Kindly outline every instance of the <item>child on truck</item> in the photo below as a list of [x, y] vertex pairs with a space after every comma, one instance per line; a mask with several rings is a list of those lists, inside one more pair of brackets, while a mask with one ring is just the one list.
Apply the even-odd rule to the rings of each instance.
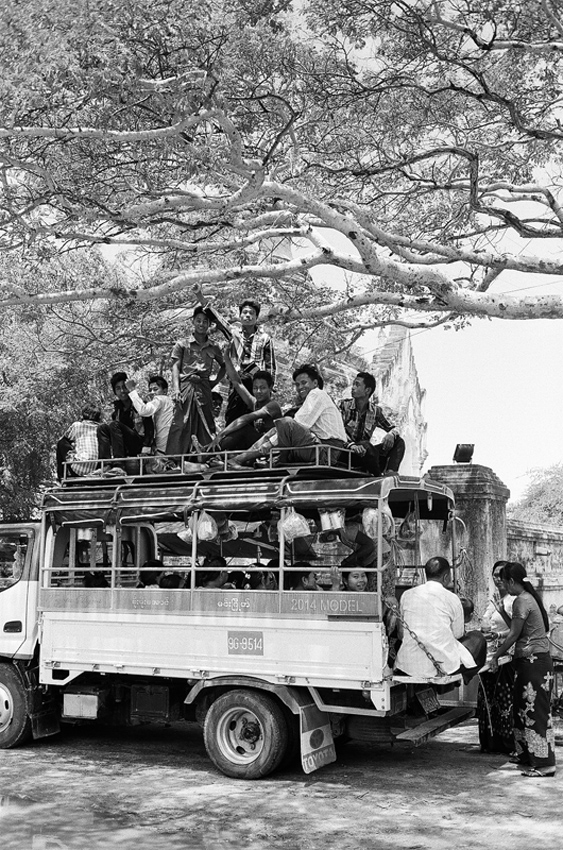
[[57, 445], [57, 477], [61, 480], [64, 476], [64, 461], [71, 461], [67, 469], [67, 476], [78, 477], [89, 475], [96, 470], [98, 458], [98, 440], [97, 433], [101, 418], [101, 410], [93, 405], [88, 403], [82, 410], [82, 420], [73, 422]]

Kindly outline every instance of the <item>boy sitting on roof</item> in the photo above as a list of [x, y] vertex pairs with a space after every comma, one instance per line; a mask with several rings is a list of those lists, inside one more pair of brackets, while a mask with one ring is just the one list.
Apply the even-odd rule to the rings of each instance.
[[85, 406], [82, 410], [82, 419], [73, 423], [58, 442], [56, 449], [57, 475], [60, 482], [64, 476], [64, 462], [70, 460], [70, 464], [67, 468], [67, 477], [79, 477], [88, 475], [94, 472], [97, 466], [98, 454], [98, 442], [97, 433], [101, 417], [100, 409], [91, 404]]
[[218, 449], [222, 451], [239, 451], [247, 449], [255, 443], [263, 433], [271, 429], [274, 425], [274, 421], [282, 417], [282, 411], [280, 405], [272, 399], [272, 394], [274, 381], [273, 377], [268, 371], [260, 370], [254, 373], [252, 379], [252, 393], [248, 391], [237, 372], [228, 353], [225, 353], [225, 363], [228, 377], [234, 388], [246, 405], [247, 412], [241, 415], [220, 431], [209, 445], [207, 451]]

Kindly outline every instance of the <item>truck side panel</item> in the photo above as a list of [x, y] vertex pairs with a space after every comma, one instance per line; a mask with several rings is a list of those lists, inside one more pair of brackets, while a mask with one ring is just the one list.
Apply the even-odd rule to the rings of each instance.
[[[213, 616], [193, 613], [188, 618], [174, 614], [140, 613], [65, 612], [47, 611], [43, 613], [40, 682], [47, 684], [63, 684], [81, 673], [92, 671], [198, 679], [230, 674], [249, 675], [269, 681], [324, 687], [360, 689], [373, 688], [380, 696], [376, 708], [384, 711], [388, 704], [389, 682], [384, 679], [387, 641], [384, 628], [381, 623], [348, 621], [335, 623], [299, 618], [275, 619], [260, 617]], [[69, 671], [69, 677], [62, 680], [62, 670]]]

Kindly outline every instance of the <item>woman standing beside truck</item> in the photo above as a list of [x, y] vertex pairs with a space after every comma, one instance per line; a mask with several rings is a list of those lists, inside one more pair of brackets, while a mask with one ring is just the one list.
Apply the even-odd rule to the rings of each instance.
[[525, 568], [520, 563], [508, 562], [502, 569], [502, 576], [508, 593], [515, 597], [509, 634], [493, 655], [491, 666], [493, 673], [498, 667], [498, 660], [511, 646], [515, 645], [514, 659], [515, 675], [513, 698], [513, 729], [516, 748], [515, 762], [527, 768], [521, 774], [527, 777], [543, 777], [552, 776], [556, 773], [554, 741], [550, 704], [553, 681], [553, 669], [548, 642], [549, 619], [540, 598], [528, 580]]

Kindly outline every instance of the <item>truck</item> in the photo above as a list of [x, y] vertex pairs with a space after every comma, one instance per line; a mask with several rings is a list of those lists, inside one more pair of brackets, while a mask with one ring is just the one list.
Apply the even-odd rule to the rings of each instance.
[[[428, 479], [395, 475], [376, 478], [318, 458], [309, 465], [267, 464], [265, 468], [230, 472], [226, 463], [207, 472], [150, 474], [142, 468], [129, 475], [68, 478], [45, 492], [37, 521], [0, 525], [0, 748], [9, 748], [59, 732], [62, 724], [130, 724], [196, 721], [202, 725], [206, 750], [214, 765], [229, 777], [258, 779], [298, 758], [307, 774], [337, 759], [337, 745], [348, 740], [418, 743], [472, 716], [474, 704], [465, 699], [460, 675], [415, 678], [394, 674], [391, 661], [400, 590], [421, 578], [421, 548], [455, 540], [454, 497], [449, 488]], [[336, 576], [359, 565], [367, 577], [367, 588], [360, 592], [334, 585]], [[314, 575], [316, 590], [296, 589], [297, 576], [307, 569]], [[205, 585], [212, 565], [220, 579]], [[155, 560], [161, 573], [155, 582]]]

